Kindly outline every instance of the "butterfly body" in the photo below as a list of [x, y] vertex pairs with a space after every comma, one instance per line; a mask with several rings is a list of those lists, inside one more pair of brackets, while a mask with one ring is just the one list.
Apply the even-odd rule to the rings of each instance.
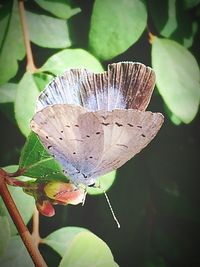
[[70, 70], [65, 72], [63, 76], [57, 78], [49, 84], [39, 97], [37, 104], [37, 111], [31, 122], [31, 128], [39, 137], [41, 141], [48, 151], [61, 165], [64, 173], [69, 177], [70, 181], [76, 185], [82, 184], [88, 186], [94, 184], [97, 178], [121, 166], [139, 152], [155, 137], [163, 122], [163, 116], [159, 113], [153, 113], [149, 111], [144, 111], [150, 99], [154, 87], [155, 79], [153, 71], [142, 64], [136, 63], [125, 63], [110, 64], [108, 71], [100, 74], [95, 74], [85, 70]]

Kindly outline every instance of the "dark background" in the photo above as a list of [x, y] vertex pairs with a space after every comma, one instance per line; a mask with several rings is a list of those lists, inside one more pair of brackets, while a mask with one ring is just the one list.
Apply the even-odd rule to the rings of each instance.
[[[87, 228], [104, 240], [110, 247], [116, 261], [121, 267], [162, 267], [166, 266], [173, 267], [195, 267], [200, 266], [199, 242], [200, 238], [200, 196], [199, 191], [200, 167], [199, 160], [200, 126], [199, 113], [191, 124], [175, 126], [168, 118], [161, 98], [155, 90], [148, 110], [162, 112], [165, 116], [165, 122], [155, 139], [139, 154], [118, 170], [115, 182], [108, 194], [114, 210], [122, 227], [118, 229], [111, 215], [104, 196], [88, 196], [84, 206], [56, 207], [56, 215], [52, 218], [41, 217], [40, 231], [42, 237], [63, 226], [75, 226]], [[7, 104], [0, 107], [0, 133], [1, 137], [0, 158], [0, 166], [18, 164], [20, 152], [25, 140], [19, 131], [10, 115], [14, 113], [13, 106]], [[74, 43], [79, 44], [77, 47], [87, 48], [87, 43], [89, 24], [93, 1], [81, 1], [74, 1], [76, 5], [81, 7], [82, 11], [79, 15], [70, 19], [71, 37]], [[105, 62], [104, 67], [109, 63], [123, 60], [138, 61], [151, 66], [151, 48], [148, 42], [147, 34], [145, 31], [140, 40], [123, 54], [109, 62]], [[55, 53], [56, 49], [42, 49], [32, 44], [34, 58], [37, 66], [41, 66], [51, 54]], [[43, 245], [41, 249], [44, 256], [50, 266], [56, 266], [60, 259], [55, 252]], [[25, 70], [25, 60], [20, 65], [20, 70], [14, 81], [18, 81]], [[197, 40], [191, 50], [199, 60], [197, 44]], [[29, 1], [25, 8], [33, 10], [38, 7]]]

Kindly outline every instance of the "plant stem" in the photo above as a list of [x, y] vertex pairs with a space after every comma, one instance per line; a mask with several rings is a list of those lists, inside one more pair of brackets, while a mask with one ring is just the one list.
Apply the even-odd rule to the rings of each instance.
[[24, 223], [22, 218], [16, 206], [8, 189], [5, 182], [7, 175], [7, 173], [2, 169], [0, 169], [0, 194], [4, 202], [5, 206], [6, 206], [11, 217], [16, 226], [17, 229], [34, 263], [36, 267], [47, 267], [47, 266], [39, 251], [38, 247], [34, 244], [33, 239], [25, 224]]
[[19, 10], [20, 17], [22, 28], [24, 40], [25, 47], [26, 51], [27, 61], [27, 67], [26, 65], [27, 70], [32, 72], [32, 73], [36, 72], [37, 69], [34, 63], [32, 51], [30, 41], [28, 28], [26, 20], [24, 5], [24, 1], [22, 0], [18, 0]]
[[33, 228], [32, 233], [32, 238], [33, 238], [36, 245], [38, 246], [41, 242], [41, 238], [39, 232], [39, 213], [37, 209], [36, 208], [33, 215], [32, 224], [33, 222], [32, 230]]

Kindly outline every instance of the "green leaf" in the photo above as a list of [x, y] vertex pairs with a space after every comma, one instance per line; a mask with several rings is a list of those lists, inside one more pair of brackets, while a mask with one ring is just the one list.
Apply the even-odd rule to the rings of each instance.
[[10, 238], [11, 235], [10, 230], [10, 226], [8, 220], [9, 219], [5, 216], [1, 214], [3, 212], [1, 211], [2, 209], [0, 205], [0, 256], [6, 251]]
[[183, 45], [188, 48], [188, 47], [192, 46], [194, 38], [197, 32], [198, 28], [198, 24], [187, 10], [185, 10], [183, 1], [177, 1], [176, 10], [176, 15], [178, 23], [178, 27], [177, 28], [170, 37], [176, 41], [177, 41]]
[[171, 112], [167, 106], [167, 105], [164, 104], [164, 108], [168, 116], [172, 122], [173, 123], [176, 125], [180, 125], [182, 122], [178, 117]]
[[71, 42], [69, 38], [69, 34], [67, 24], [65, 20], [55, 18], [44, 15], [40, 15], [30, 12], [26, 11], [26, 15], [30, 34], [30, 38], [32, 42], [40, 46], [50, 48], [63, 48], [67, 47], [71, 45]]
[[199, 68], [195, 59], [193, 55], [185, 48], [176, 42], [168, 39], [155, 38], [152, 45], [152, 61], [153, 69], [155, 70], [157, 83], [156, 84], [159, 91], [170, 111], [180, 120], [185, 123], [190, 123], [194, 118], [197, 113], [199, 107], [200, 95], [200, 75]]
[[96, 58], [86, 51], [82, 49], [67, 49], [52, 55], [54, 56], [50, 57], [40, 70], [43, 71], [47, 71], [52, 73], [56, 75], [62, 74], [67, 68], [86, 68], [92, 71], [96, 72], [100, 72], [104, 71], [100, 63]]
[[173, 32], [177, 29], [178, 25], [176, 14], [176, 0], [166, 0], [162, 1], [158, 0], [153, 0], [155, 1], [149, 1], [151, 15], [157, 30], [163, 36], [168, 38]]
[[0, 49], [0, 84], [2, 84], [6, 82], [13, 77], [14, 77], [17, 72], [18, 68], [18, 60], [22, 60], [25, 55], [25, 51], [22, 34], [20, 21], [19, 17], [18, 4], [17, 0], [14, 0], [13, 3], [12, 11], [9, 18], [7, 26], [7, 29], [2, 43]]
[[42, 91], [48, 83], [52, 80], [54, 76], [52, 76], [52, 75], [40, 72], [36, 72], [38, 73], [34, 73], [33, 76], [35, 82], [40, 92], [41, 91]]
[[191, 16], [191, 14], [185, 10], [183, 1], [171, 0], [165, 0], [163, 1], [155, 0], [149, 2], [150, 6], [150, 10], [154, 24], [156, 28], [160, 35], [164, 37], [172, 39], [182, 44], [186, 47], [192, 46], [194, 38], [198, 28], [197, 24]]
[[5, 267], [11, 267], [16, 266], [16, 267], [20, 266], [21, 267], [34, 267], [34, 265], [31, 258], [26, 249], [20, 237], [19, 236], [15, 236], [11, 238], [6, 251], [4, 255], [0, 259], [0, 266]]
[[[177, 28], [177, 24], [176, 11], [176, 0], [168, 0], [168, 20], [163, 29], [161, 33], [164, 36], [169, 37], [173, 31]], [[161, 15], [162, 14], [159, 14], [159, 18]]]
[[21, 154], [19, 165], [20, 168], [24, 168], [25, 170], [24, 175], [35, 178], [39, 179], [52, 180], [65, 180], [65, 182], [67, 178], [64, 175], [60, 167], [59, 163], [58, 163], [53, 159], [51, 155], [49, 155], [40, 142], [37, 136], [32, 132], [31, 133], [28, 137], [24, 147]]
[[[31, 218], [33, 214], [35, 207], [35, 201], [33, 197], [28, 195], [23, 192], [22, 188], [16, 187], [9, 187], [9, 190], [22, 217], [25, 223], [27, 224]], [[11, 230], [11, 235], [13, 235], [17, 233], [18, 232], [10, 216], [8, 216], [10, 224]]]
[[62, 228], [57, 230], [53, 232], [44, 239], [43, 238], [43, 243], [44, 243], [54, 249], [62, 258], [67, 250], [68, 251], [69, 248], [74, 239], [79, 233], [84, 232], [89, 230], [79, 227], [64, 227]]
[[81, 9], [79, 8], [72, 8], [70, 5], [70, 4], [69, 0], [35, 0], [36, 3], [42, 8], [56, 16], [63, 19], [68, 19], [81, 11]]
[[10, 225], [7, 216], [6, 210], [2, 199], [0, 197], [0, 258], [5, 251], [9, 242], [10, 236], [11, 238], [11, 234]]
[[2, 47], [2, 43], [6, 34], [8, 22], [9, 22], [9, 18], [12, 6], [7, 2], [6, 4], [0, 7], [0, 30], [1, 28], [0, 35], [0, 48]]
[[[22, 188], [17, 187], [9, 186], [9, 190], [20, 213], [26, 225], [32, 216], [35, 208], [35, 203], [34, 198], [28, 195], [23, 192]], [[2, 199], [0, 199], [0, 205], [3, 205], [5, 208], [4, 210], [6, 214], [10, 225], [11, 233], [12, 236], [16, 234], [18, 232], [7, 210], [3, 203]], [[5, 167], [4, 169], [9, 172], [13, 172], [17, 170], [17, 166], [7, 166], [9, 167]], [[20, 180], [28, 180], [28, 178], [21, 175]]]
[[59, 265], [59, 267], [75, 267], [73, 266], [80, 267], [86, 267], [90, 266], [101, 267], [116, 267], [119, 265], [114, 261], [113, 256], [109, 248], [104, 241], [99, 238], [90, 232], [86, 231], [78, 234], [71, 243], [69, 247], [61, 261]]
[[31, 118], [33, 117], [36, 103], [36, 100], [39, 94], [39, 91], [37, 87], [33, 78], [32, 74], [28, 72], [26, 72], [22, 78], [18, 85], [17, 90], [15, 105], [15, 117], [19, 127], [22, 133], [27, 137], [30, 132], [30, 126], [29, 126]]
[[99, 178], [99, 179], [97, 183], [97, 184], [99, 183], [100, 188], [88, 187], [87, 188], [87, 192], [91, 195], [101, 194], [108, 190], [112, 185], [115, 179], [116, 175], [116, 171], [113, 171], [109, 173]]
[[190, 34], [185, 34], [183, 37], [183, 39], [182, 44], [187, 48], [191, 47], [193, 43], [194, 39], [195, 36], [198, 30], [198, 26], [197, 22], [193, 22], [189, 25], [191, 25]]
[[171, 121], [176, 125], [180, 125], [181, 124], [181, 120], [172, 113], [170, 117]]
[[1, 86], [0, 87], [0, 103], [7, 103], [14, 102], [16, 93], [17, 85], [13, 83], [7, 83]]
[[146, 26], [147, 20], [147, 16], [146, 7], [143, 1], [139, 0], [128, 0], [124, 1], [118, 0], [96, 0], [94, 4], [92, 16], [91, 21], [91, 26], [89, 36], [89, 44], [90, 50], [98, 57], [103, 60], [108, 60], [122, 53], [128, 49], [132, 45], [137, 41], [142, 34]]

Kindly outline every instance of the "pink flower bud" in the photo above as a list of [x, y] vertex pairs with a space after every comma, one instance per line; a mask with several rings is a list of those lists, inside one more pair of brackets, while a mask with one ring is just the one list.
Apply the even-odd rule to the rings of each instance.
[[55, 214], [55, 210], [50, 201], [48, 200], [37, 200], [36, 203], [37, 208], [40, 213], [45, 216], [50, 217], [54, 216]]
[[50, 182], [44, 186], [44, 191], [48, 197], [56, 202], [56, 201], [60, 204], [65, 204], [63, 205], [71, 204], [76, 205], [83, 202], [85, 195], [85, 191], [81, 188], [77, 188], [74, 184], [70, 183], [60, 182]]

